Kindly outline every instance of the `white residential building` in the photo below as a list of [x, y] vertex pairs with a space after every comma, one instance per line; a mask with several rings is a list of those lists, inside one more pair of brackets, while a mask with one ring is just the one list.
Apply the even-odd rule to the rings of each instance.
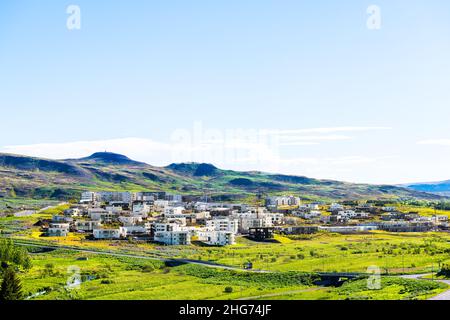
[[163, 211], [163, 212], [165, 216], [170, 215], [182, 215], [185, 209], [184, 207], [165, 207]]
[[339, 215], [345, 218], [350, 219], [360, 219], [367, 218], [369, 217], [369, 213], [363, 212], [356, 212], [352, 210], [345, 210], [343, 211], [339, 211], [338, 214]]
[[150, 227], [147, 225], [140, 225], [136, 226], [127, 226], [123, 227], [123, 231], [125, 235], [126, 236], [130, 236], [144, 234], [149, 234], [150, 232]]
[[96, 200], [96, 193], [94, 192], [84, 192], [81, 194], [81, 198], [80, 202], [83, 203], [94, 203]]
[[138, 192], [133, 194], [133, 200], [137, 201], [152, 202], [156, 200], [157, 200], [157, 195], [153, 193], [149, 192]]
[[199, 212], [194, 214], [195, 218], [195, 219], [200, 220], [206, 220], [211, 219], [211, 215], [210, 212], [206, 211], [201, 211], [203, 212]]
[[333, 226], [329, 227], [319, 226], [318, 229], [322, 231], [325, 231], [335, 233], [345, 234], [354, 233], [365, 232], [373, 230], [377, 230], [379, 228], [376, 226]]
[[267, 216], [268, 214], [271, 218], [273, 226], [274, 225], [280, 225], [284, 224], [284, 214], [280, 213], [268, 213]]
[[50, 237], [64, 237], [68, 235], [70, 226], [68, 223], [51, 223], [47, 231], [47, 235]]
[[114, 212], [112, 211], [108, 211], [104, 209], [98, 208], [94, 208], [96, 209], [89, 209], [88, 212], [88, 216], [93, 220], [103, 222], [110, 223], [117, 220], [119, 216], [119, 211]]
[[75, 227], [76, 231], [90, 232], [94, 230], [94, 229], [98, 229], [101, 227], [101, 223], [99, 221], [85, 220], [77, 220], [75, 223]]
[[119, 206], [107, 206], [106, 205], [105, 210], [110, 212], [119, 213], [119, 214], [124, 210]]
[[289, 196], [273, 196], [275, 197], [270, 197], [266, 198], [266, 206], [274, 207], [287, 206], [298, 206], [302, 203], [299, 197]]
[[154, 233], [154, 241], [163, 243], [169, 245], [189, 245], [191, 242], [191, 232], [187, 229], [181, 226], [177, 223], [153, 223]]
[[123, 228], [121, 227], [120, 227], [116, 229], [94, 229], [93, 231], [93, 235], [95, 239], [119, 239], [126, 236], [126, 234]]
[[142, 217], [138, 216], [119, 216], [118, 219], [118, 221], [122, 223], [125, 226], [133, 226], [143, 221]]
[[179, 231], [173, 231], [159, 232], [155, 233], [154, 237], [154, 241], [163, 243], [167, 245], [189, 245], [191, 242], [191, 235], [189, 231], [187, 230], [181, 230]]
[[161, 209], [165, 209], [164, 208], [169, 206], [169, 201], [165, 200], [155, 200], [154, 203], [154, 207]]
[[303, 204], [299, 206], [299, 210], [302, 211], [310, 211], [314, 210], [316, 211], [320, 209], [319, 205], [315, 203], [310, 203], [308, 204]]
[[297, 215], [300, 217], [307, 220], [311, 219], [320, 218], [321, 214], [321, 212], [319, 211], [312, 211], [308, 212], [301, 212]]
[[242, 233], [248, 233], [249, 229], [251, 228], [272, 227], [273, 225], [271, 216], [268, 214], [262, 213], [258, 213], [260, 214], [248, 212], [250, 213], [239, 213], [233, 216], [238, 219], [239, 223], [239, 232]]
[[231, 232], [235, 235], [238, 231], [239, 227], [238, 219], [228, 218], [217, 218], [215, 219], [207, 220], [206, 223], [206, 228], [211, 230], [218, 231], [227, 231]]
[[230, 231], [223, 231], [211, 230], [209, 231], [201, 231], [197, 233], [198, 235], [199, 241], [201, 241], [209, 245], [223, 246], [227, 245], [231, 245], [235, 244], [235, 233], [234, 233]]
[[137, 214], [146, 215], [151, 212], [151, 205], [148, 204], [144, 202], [137, 202], [139, 203], [134, 203], [133, 206], [132, 210], [133, 214]]
[[132, 201], [133, 196], [132, 193], [128, 192], [98, 192], [96, 195], [96, 200], [99, 202], [103, 202], [111, 204], [117, 203], [121, 203], [130, 204]]
[[83, 216], [83, 211], [79, 208], [72, 208], [64, 211], [64, 215], [67, 217], [79, 217]]

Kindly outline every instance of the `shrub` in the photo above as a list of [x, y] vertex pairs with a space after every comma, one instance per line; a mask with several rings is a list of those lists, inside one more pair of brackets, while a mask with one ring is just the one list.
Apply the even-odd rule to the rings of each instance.
[[114, 281], [110, 279], [103, 279], [101, 282], [101, 284], [110, 284], [114, 283]]
[[167, 267], [162, 269], [163, 274], [168, 274], [170, 272], [170, 268]]
[[147, 272], [149, 273], [154, 271], [154, 267], [151, 265], [146, 265], [142, 267], [142, 272]]
[[224, 292], [227, 293], [232, 293], [233, 292], [233, 288], [231, 287], [225, 287], [225, 288]]

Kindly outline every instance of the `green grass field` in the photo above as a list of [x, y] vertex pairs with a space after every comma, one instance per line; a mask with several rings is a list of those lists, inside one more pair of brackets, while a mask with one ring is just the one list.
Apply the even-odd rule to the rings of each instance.
[[[170, 267], [159, 261], [130, 258], [122, 258], [74, 252], [60, 249], [49, 252], [34, 251], [31, 255], [33, 266], [30, 271], [21, 274], [24, 292], [33, 299], [42, 300], [74, 299], [129, 300], [147, 300], [186, 299], [190, 300], [207, 299], [303, 299], [424, 299], [447, 289], [446, 285], [424, 280], [409, 280], [397, 278], [382, 278], [382, 288], [378, 290], [368, 290], [365, 279], [349, 282], [338, 288], [329, 287], [321, 288], [309, 282], [308, 276], [301, 273], [279, 272], [271, 274], [251, 273], [225, 270], [195, 265], [185, 265]], [[73, 280], [74, 270], [78, 271], [83, 282], [77, 287], [68, 290], [67, 283]], [[230, 292], [225, 292], [227, 287], [231, 288]], [[33, 296], [36, 292], [43, 294]]]
[[[257, 282], [247, 278], [239, 279], [219, 270], [213, 270], [214, 274], [210, 274], [210, 269], [206, 267], [186, 265], [175, 267], [168, 267], [159, 261], [130, 258], [123, 258], [76, 253], [59, 249], [55, 251], [32, 254], [33, 267], [30, 271], [22, 275], [23, 287], [28, 296], [38, 292], [47, 292], [34, 299], [130, 299], [155, 299], [159, 300], [170, 299], [234, 299], [263, 293], [303, 289], [308, 286], [300, 284], [296, 285], [271, 281], [263, 281], [259, 278]], [[73, 274], [73, 270], [79, 270], [81, 277], [84, 281], [78, 289], [66, 290], [67, 282]], [[232, 293], [225, 293], [226, 287], [232, 287]], [[82, 257], [89, 260], [78, 260]]]

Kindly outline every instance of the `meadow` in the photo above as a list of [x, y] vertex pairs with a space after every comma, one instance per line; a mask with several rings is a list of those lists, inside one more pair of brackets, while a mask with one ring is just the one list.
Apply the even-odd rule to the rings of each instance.
[[[33, 266], [29, 271], [21, 274], [23, 289], [29, 299], [44, 300], [65, 300], [69, 299], [106, 300], [178, 300], [219, 299], [223, 300], [236, 299], [327, 299], [337, 300], [342, 299], [424, 299], [448, 289], [446, 285], [424, 280], [416, 280], [382, 277], [382, 288], [378, 290], [367, 290], [367, 280], [363, 279], [349, 282], [340, 287], [318, 287], [312, 282], [317, 278], [315, 274], [292, 272], [258, 273], [234, 271], [189, 264], [169, 266], [160, 261], [106, 256], [58, 249], [51, 251], [30, 248]], [[69, 287], [75, 278], [82, 280], [77, 286]]]
[[[108, 300], [127, 299], [133, 300], [146, 299], [155, 299], [159, 300], [170, 299], [232, 299], [270, 292], [305, 289], [307, 285], [300, 283], [296, 284], [270, 279], [266, 280], [259, 277], [256, 282], [246, 277], [240, 278], [221, 271], [213, 270], [213, 275], [208, 267], [186, 265], [170, 267], [159, 261], [94, 255], [96, 254], [75, 253], [67, 250], [58, 249], [50, 252], [38, 252], [32, 253], [33, 268], [22, 275], [23, 287], [28, 297], [40, 292], [44, 294], [34, 297], [34, 299], [104, 299]], [[67, 287], [67, 283], [71, 281], [78, 271], [83, 282], [79, 286], [71, 289]]]

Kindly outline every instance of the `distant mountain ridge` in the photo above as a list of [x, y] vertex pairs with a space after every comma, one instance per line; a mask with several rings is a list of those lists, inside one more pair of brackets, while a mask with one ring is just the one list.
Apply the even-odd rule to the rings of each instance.
[[107, 152], [97, 152], [88, 157], [77, 159], [55, 160], [0, 153], [0, 191], [23, 197], [66, 199], [72, 197], [78, 197], [82, 191], [88, 190], [135, 191], [164, 191], [186, 195], [197, 196], [207, 194], [214, 199], [231, 199], [244, 198], [256, 193], [275, 194], [296, 194], [305, 199], [318, 200], [340, 200], [413, 198], [434, 200], [443, 198], [442, 196], [405, 188], [400, 186], [359, 184], [328, 180], [321, 180], [306, 177], [258, 172], [242, 172], [220, 169], [209, 163], [185, 163], [171, 164], [165, 167], [158, 167], [132, 160], [124, 155]]
[[449, 195], [450, 193], [450, 180], [445, 180], [447, 181], [431, 182], [421, 183], [417, 183], [402, 185], [403, 186], [416, 191], [432, 193], [440, 195]]

